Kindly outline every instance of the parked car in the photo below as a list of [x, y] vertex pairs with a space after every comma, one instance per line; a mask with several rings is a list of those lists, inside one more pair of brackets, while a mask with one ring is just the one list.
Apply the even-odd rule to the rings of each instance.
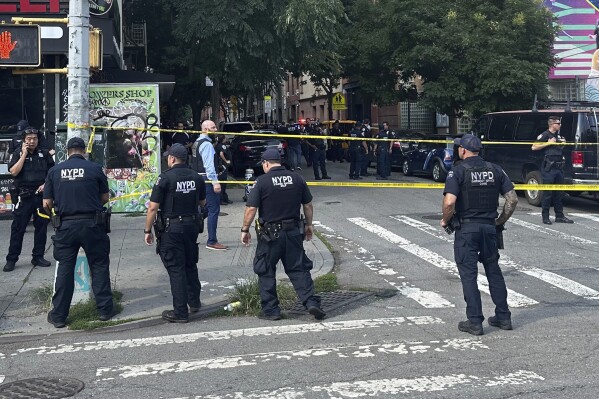
[[269, 148], [277, 148], [281, 155], [283, 165], [286, 165], [287, 159], [287, 144], [285, 140], [276, 137], [258, 136], [247, 136], [246, 133], [267, 134], [278, 134], [273, 130], [253, 130], [244, 132], [244, 135], [237, 135], [232, 139], [231, 144], [232, 163], [233, 173], [235, 177], [239, 177], [243, 176], [246, 169], [254, 169], [255, 172], [262, 173], [261, 168], [261, 157], [265, 150]]
[[424, 142], [410, 143], [406, 146], [401, 148], [404, 156], [402, 167], [403, 173], [406, 177], [415, 174], [420, 174], [431, 175], [436, 182], [442, 182], [446, 181], [447, 173], [452, 169], [453, 161], [454, 143], [455, 136], [428, 135], [421, 138], [424, 140], [445, 140], [449, 142], [445, 143], [430, 143]]
[[[535, 111], [527, 110], [500, 112], [485, 114], [475, 123], [472, 132], [484, 141], [501, 142], [497, 144], [484, 144], [481, 154], [485, 160], [495, 163], [501, 166], [514, 183], [542, 184], [541, 169], [544, 157], [544, 151], [532, 151], [530, 142], [534, 142], [539, 134], [548, 129], [548, 116], [558, 116], [562, 121], [560, 133], [568, 142], [577, 144], [564, 146], [563, 153], [565, 160], [564, 172], [565, 184], [599, 184], [598, 143], [598, 125], [599, 113], [586, 109], [580, 110], [549, 109]], [[543, 192], [538, 190], [527, 190], [524, 194], [531, 205], [540, 206]], [[597, 192], [593, 192], [595, 199], [599, 198]], [[579, 195], [581, 191], [574, 191], [573, 195]], [[520, 142], [527, 144], [513, 144]]]
[[245, 121], [241, 121], [237, 122], [223, 122], [219, 130], [223, 132], [230, 133], [236, 133], [254, 130], [252, 123]]
[[416, 145], [417, 147], [417, 143], [413, 142], [405, 141], [403, 140], [416, 139], [424, 139], [427, 134], [413, 130], [402, 129], [397, 131], [393, 132], [394, 138], [401, 140], [402, 141], [392, 141], [392, 152], [390, 158], [391, 168], [395, 167], [399, 169], [403, 169], [404, 153], [408, 151]]

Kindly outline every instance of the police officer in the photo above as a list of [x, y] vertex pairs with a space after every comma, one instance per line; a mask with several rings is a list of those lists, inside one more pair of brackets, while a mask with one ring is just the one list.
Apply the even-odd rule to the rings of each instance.
[[[311, 150], [311, 156], [315, 180], [330, 179], [332, 178], [327, 174], [326, 163], [326, 157], [325, 153], [326, 149], [326, 143], [325, 139], [315, 138], [317, 137], [313, 137], [307, 140], [307, 144]], [[316, 127], [313, 131], [312, 136], [325, 136], [320, 127]], [[320, 175], [322, 172], [322, 177]]]
[[[366, 141], [356, 140], [350, 140], [349, 146], [350, 168], [349, 174], [349, 178], [355, 180], [361, 180], [360, 173], [364, 157], [364, 153], [367, 153], [368, 147]], [[350, 137], [355, 138], [364, 138], [364, 132], [361, 127], [361, 124], [357, 123], [355, 127], [350, 131]]]
[[39, 149], [39, 142], [42, 136], [35, 128], [27, 128], [23, 131], [21, 147], [14, 151], [8, 165], [9, 171], [14, 178], [14, 187], [11, 194], [16, 199], [14, 209], [9, 248], [6, 258], [6, 263], [3, 269], [7, 273], [14, 269], [21, 253], [24, 234], [28, 223], [33, 215], [34, 233], [34, 244], [31, 263], [36, 266], [47, 267], [51, 264], [43, 258], [47, 237], [47, 230], [48, 220], [38, 216], [35, 210], [42, 207], [42, 195], [44, 188], [44, 183], [48, 170], [55, 164], [48, 151]]
[[[390, 165], [391, 141], [377, 141], [374, 145], [374, 150], [377, 155], [377, 167], [379, 176], [377, 176], [377, 180], [387, 180], [390, 174]], [[389, 125], [387, 122], [383, 122], [383, 126], [380, 130], [376, 138], [381, 139], [391, 139], [392, 135], [389, 129]]]
[[[458, 324], [458, 330], [475, 335], [483, 335], [482, 323], [484, 319], [480, 294], [477, 284], [477, 264], [479, 260], [483, 263], [490, 290], [491, 297], [496, 307], [494, 316], [488, 319], [488, 324], [506, 330], [512, 330], [511, 317], [507, 302], [507, 290], [503, 276], [498, 264], [499, 254], [497, 244], [497, 226], [502, 226], [513, 213], [518, 201], [512, 182], [499, 166], [483, 160], [478, 154], [482, 146], [480, 139], [473, 135], [468, 134], [454, 141], [458, 147], [459, 155], [462, 160], [448, 175], [444, 189], [443, 214], [440, 224], [444, 228], [450, 224], [452, 218], [460, 224], [455, 230], [454, 253], [462, 284], [466, 307], [467, 320]], [[499, 218], [497, 210], [499, 193], [505, 198], [504, 208]]]
[[[302, 241], [311, 239], [313, 234], [312, 220], [313, 216], [312, 196], [304, 179], [297, 172], [287, 171], [281, 164], [281, 158], [277, 149], [267, 149], [262, 156], [262, 166], [265, 173], [257, 179], [247, 201], [241, 233], [241, 242], [247, 247], [250, 243], [251, 237], [249, 228], [259, 209], [258, 243], [253, 264], [253, 270], [258, 275], [262, 312], [258, 317], [269, 320], [281, 320], [281, 314], [276, 289], [276, 265], [281, 260], [286, 273], [290, 279], [301, 302], [317, 320], [323, 319], [325, 314], [320, 307], [320, 297], [314, 295], [314, 286], [310, 271], [313, 265], [311, 260], [305, 254]], [[300, 205], [304, 205], [305, 223], [300, 216]]]
[[114, 315], [109, 268], [110, 241], [106, 231], [109, 225], [108, 216], [103, 207], [109, 200], [109, 192], [107, 179], [100, 165], [86, 160], [84, 157], [86, 145], [81, 138], [72, 138], [67, 142], [68, 159], [50, 170], [44, 188], [44, 207], [48, 213], [56, 212], [61, 222], [54, 224], [56, 231], [54, 242], [54, 258], [59, 262], [56, 276], [55, 293], [52, 299], [53, 308], [48, 315], [48, 322], [59, 328], [64, 327], [68, 315], [74, 288], [74, 272], [79, 249], [83, 248], [88, 259], [92, 282], [92, 286], [100, 321], [107, 321]]
[[201, 285], [199, 281], [197, 263], [199, 259], [199, 250], [197, 240], [203, 217], [198, 211], [200, 206], [205, 207], [206, 189], [204, 181], [196, 172], [187, 166], [187, 149], [183, 145], [176, 143], [169, 147], [167, 161], [170, 169], [161, 174], [153, 188], [148, 209], [144, 233], [146, 245], [152, 245], [154, 241], [152, 226], [158, 218], [155, 228], [157, 237], [157, 251], [169, 275], [173, 300], [173, 310], [169, 310], [162, 313], [162, 318], [169, 322], [184, 323], [188, 322], [188, 311], [194, 313], [201, 307], [200, 296]]
[[[541, 170], [542, 180], [543, 184], [564, 184], [564, 178], [563, 169], [564, 167], [564, 158], [562, 154], [562, 146], [549, 144], [552, 143], [565, 143], [566, 141], [559, 133], [561, 126], [561, 121], [559, 117], [554, 116], [550, 116], [548, 120], [548, 129], [537, 137], [538, 143], [532, 144], [532, 151], [544, 151], [544, 158]], [[541, 204], [542, 210], [542, 223], [550, 225], [552, 223], [549, 217], [550, 208], [553, 202], [556, 223], [573, 223], [573, 221], [565, 216], [563, 212], [563, 191], [558, 190], [552, 191], [545, 191], [542, 196], [542, 200]]]

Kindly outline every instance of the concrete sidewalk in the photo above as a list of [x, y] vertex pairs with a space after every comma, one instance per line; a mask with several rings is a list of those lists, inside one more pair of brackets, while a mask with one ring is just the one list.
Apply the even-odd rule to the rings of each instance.
[[[123, 311], [113, 319], [159, 318], [163, 310], [172, 309], [172, 300], [168, 275], [153, 247], [148, 247], [144, 242], [144, 230], [145, 216], [113, 215], [112, 221], [111, 244], [111, 270], [112, 288], [123, 293]], [[243, 189], [229, 188], [228, 193], [234, 204], [221, 207], [218, 231], [218, 241], [230, 247], [228, 251], [213, 251], [205, 248], [207, 233], [200, 234], [200, 259], [198, 266], [202, 286], [201, 301], [204, 306], [225, 300], [237, 281], [253, 276], [252, 263], [255, 251], [256, 237], [252, 233], [252, 244], [246, 249], [240, 242], [240, 232], [245, 204], [241, 199], [243, 195]], [[44, 268], [34, 267], [30, 264], [33, 235], [33, 226], [29, 225], [25, 235], [22, 254], [13, 272], [0, 272], [0, 334], [43, 334], [70, 331], [66, 329], [56, 329], [46, 321], [46, 314], [32, 298], [32, 293], [38, 288], [53, 283], [55, 267]], [[333, 271], [334, 257], [316, 235], [311, 242], [304, 242], [307, 255], [314, 261], [313, 277]], [[0, 267], [4, 266], [10, 234], [10, 220], [0, 220]], [[51, 247], [46, 255], [46, 259], [54, 262]], [[279, 265], [279, 279], [287, 278]], [[48, 245], [53, 231], [49, 226]]]

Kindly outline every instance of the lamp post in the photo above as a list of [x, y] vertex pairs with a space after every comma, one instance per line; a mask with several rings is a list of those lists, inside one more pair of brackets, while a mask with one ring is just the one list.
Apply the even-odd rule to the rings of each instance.
[[67, 140], [73, 137], [81, 137], [86, 141], [89, 137], [89, 87], [90, 83], [89, 60], [89, 0], [70, 0], [69, 5], [69, 20], [68, 24], [69, 30], [68, 79], [68, 127]]

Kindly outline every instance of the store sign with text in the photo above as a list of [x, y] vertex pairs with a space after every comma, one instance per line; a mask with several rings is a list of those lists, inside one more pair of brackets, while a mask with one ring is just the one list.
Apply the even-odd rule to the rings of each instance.
[[90, 14], [92, 15], [99, 16], [104, 15], [108, 13], [112, 7], [114, 0], [91, 0], [89, 1], [90, 9]]

